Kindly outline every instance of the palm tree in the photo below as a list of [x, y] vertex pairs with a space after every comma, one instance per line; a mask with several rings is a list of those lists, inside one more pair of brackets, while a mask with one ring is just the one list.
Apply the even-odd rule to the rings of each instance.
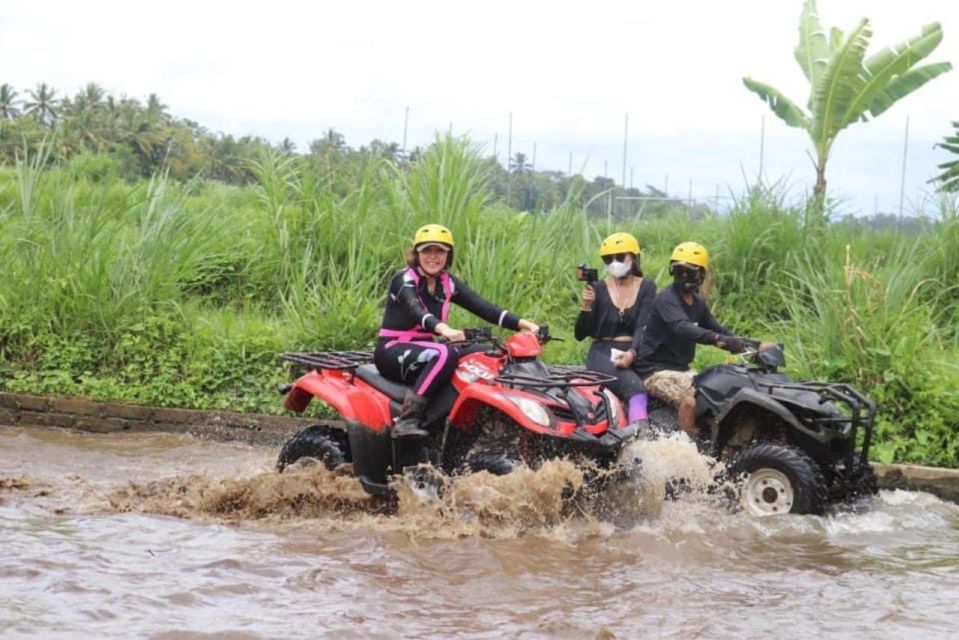
[[334, 152], [339, 151], [345, 148], [345, 137], [331, 128], [327, 130], [322, 138], [312, 141], [309, 146], [312, 154], [321, 154], [325, 152]]
[[19, 115], [20, 111], [18, 107], [17, 92], [11, 85], [5, 83], [0, 86], [0, 120], [11, 120], [15, 118]]
[[387, 159], [391, 161], [395, 159], [400, 150], [399, 144], [394, 142], [388, 143], [379, 139], [374, 139], [370, 142], [369, 151], [370, 153]]
[[156, 93], [152, 93], [148, 96], [146, 108], [148, 113], [152, 118], [163, 119], [167, 119], [168, 117], [166, 105], [162, 103]]
[[814, 193], [816, 211], [822, 216], [824, 212], [826, 187], [825, 170], [833, 144], [839, 132], [852, 123], [878, 116], [899, 100], [951, 68], [951, 64], [946, 62], [915, 66], [938, 46], [942, 39], [942, 30], [939, 23], [926, 24], [919, 35], [892, 48], [885, 48], [866, 59], [865, 54], [872, 34], [868, 20], [863, 17], [847, 38], [839, 29], [833, 28], [828, 37], [819, 20], [814, 0], [806, 0], [800, 20], [800, 41], [795, 50], [796, 59], [810, 83], [810, 93], [806, 112], [777, 89], [748, 77], [743, 79], [745, 86], [756, 94], [788, 125], [806, 130], [815, 148], [816, 183]]
[[518, 175], [522, 175], [532, 170], [532, 165], [527, 160], [527, 156], [521, 152], [517, 152], [511, 160], [509, 170]]
[[94, 110], [98, 109], [105, 95], [105, 91], [97, 84], [91, 82], [86, 85], [83, 90], [77, 94], [74, 100], [74, 104], [83, 109], [89, 109]]
[[[931, 180], [940, 183], [940, 189], [945, 192], [959, 192], [959, 159], [948, 161], [937, 166], [944, 171], [942, 173]], [[944, 138], [943, 142], [936, 145], [954, 154], [959, 155], [959, 122], [953, 122], [952, 125], [956, 130], [954, 136]]]
[[36, 90], [28, 91], [28, 96], [32, 100], [24, 103], [24, 113], [34, 117], [38, 123], [50, 125], [55, 121], [58, 112], [59, 102], [55, 97], [56, 91], [45, 83], [39, 83]]
[[285, 155], [292, 155], [296, 148], [296, 144], [288, 137], [285, 137], [279, 144], [277, 148], [279, 152]]

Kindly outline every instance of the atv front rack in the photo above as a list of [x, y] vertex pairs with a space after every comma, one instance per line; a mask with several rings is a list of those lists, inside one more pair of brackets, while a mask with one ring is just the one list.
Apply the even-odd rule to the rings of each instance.
[[513, 387], [534, 387], [549, 388], [606, 385], [616, 381], [616, 377], [581, 368], [557, 366], [548, 367], [548, 376], [540, 376], [518, 373], [504, 373], [493, 378], [498, 382]]
[[373, 353], [369, 351], [328, 351], [326, 352], [285, 352], [280, 355], [281, 359], [303, 365], [313, 369], [342, 370], [350, 370], [373, 361]]
[[868, 454], [871, 443], [877, 408], [876, 404], [850, 384], [815, 381], [808, 381], [784, 383], [761, 381], [756, 385], [769, 389], [783, 389], [814, 392], [821, 396], [821, 402], [835, 401], [849, 407], [850, 416], [824, 417], [816, 417], [815, 422], [840, 424], [849, 423], [850, 438], [855, 442], [860, 428], [863, 429], [863, 445], [860, 456], [860, 464], [868, 464]]

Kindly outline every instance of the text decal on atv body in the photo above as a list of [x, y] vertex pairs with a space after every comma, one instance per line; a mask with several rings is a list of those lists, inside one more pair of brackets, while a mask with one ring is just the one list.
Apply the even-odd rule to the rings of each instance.
[[468, 383], [472, 383], [479, 379], [490, 381], [494, 379], [495, 374], [489, 370], [486, 366], [478, 362], [472, 361], [461, 361], [461, 362], [456, 372], [456, 376]]

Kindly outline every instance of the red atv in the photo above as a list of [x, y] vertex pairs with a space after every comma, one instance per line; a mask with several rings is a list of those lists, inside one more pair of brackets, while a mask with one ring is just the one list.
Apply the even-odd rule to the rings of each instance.
[[447, 475], [484, 470], [501, 476], [522, 463], [534, 468], [548, 458], [588, 459], [601, 468], [612, 466], [624, 444], [636, 437], [637, 424], [629, 425], [619, 400], [604, 386], [614, 378], [588, 370], [546, 366], [541, 360], [542, 346], [551, 339], [545, 326], [537, 333], [515, 333], [504, 341], [485, 329], [466, 329], [467, 341], [454, 343], [468, 354], [461, 357], [450, 383], [436, 394], [427, 410], [423, 424], [430, 433], [429, 437], [392, 439], [391, 426], [398, 415], [408, 386], [383, 378], [372, 363], [372, 352], [342, 351], [282, 354], [282, 358], [311, 369], [292, 384], [282, 386], [286, 408], [301, 413], [314, 397], [324, 402], [341, 415], [344, 426], [316, 425], [299, 432], [283, 445], [277, 464], [278, 471], [301, 458], [314, 458], [332, 469], [342, 463], [352, 463], [354, 473], [368, 493], [391, 498], [390, 477], [427, 462]]

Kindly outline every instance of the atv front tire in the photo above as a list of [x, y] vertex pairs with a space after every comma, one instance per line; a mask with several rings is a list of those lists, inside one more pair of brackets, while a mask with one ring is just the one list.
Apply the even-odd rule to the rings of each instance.
[[487, 471], [493, 475], [506, 475], [512, 472], [520, 463], [509, 454], [503, 451], [495, 450], [485, 450], [472, 453], [467, 460], [467, 466], [471, 472]]
[[422, 502], [436, 502], [441, 500], [446, 490], [446, 479], [438, 470], [428, 464], [420, 464], [403, 469], [402, 477], [411, 491]]
[[860, 498], [874, 495], [878, 493], [878, 481], [874, 471], [871, 465], [867, 463], [862, 465], [856, 465], [846, 482], [846, 492], [845, 499], [850, 502], [854, 501]]
[[329, 469], [333, 469], [341, 464], [351, 461], [347, 434], [342, 430], [326, 425], [315, 425], [302, 430], [289, 439], [283, 446], [278, 457], [276, 468], [280, 473], [288, 466], [302, 459], [310, 458], [323, 463]]
[[731, 461], [728, 469], [730, 479], [742, 484], [737, 488], [738, 505], [750, 515], [763, 516], [789, 513], [822, 515], [827, 505], [827, 489], [820, 466], [810, 457], [798, 448], [774, 443], [760, 442], [742, 449]]

